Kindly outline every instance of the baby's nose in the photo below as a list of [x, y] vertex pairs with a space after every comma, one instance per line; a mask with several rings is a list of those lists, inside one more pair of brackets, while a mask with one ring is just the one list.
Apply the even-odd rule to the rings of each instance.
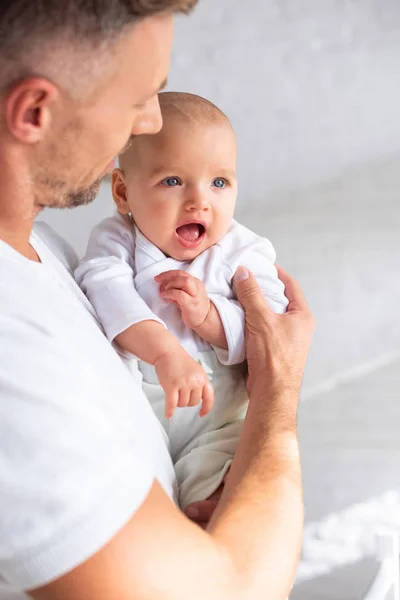
[[209, 204], [207, 196], [199, 191], [192, 191], [188, 197], [186, 205], [189, 210], [208, 210]]

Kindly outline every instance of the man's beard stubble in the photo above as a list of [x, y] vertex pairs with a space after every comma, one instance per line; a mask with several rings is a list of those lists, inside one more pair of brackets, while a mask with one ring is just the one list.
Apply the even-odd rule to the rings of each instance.
[[99, 192], [101, 184], [101, 180], [97, 180], [88, 188], [75, 191], [68, 192], [64, 206], [57, 206], [57, 208], [75, 208], [87, 205], [92, 203], [96, 198]]
[[[99, 192], [101, 185], [101, 183], [110, 181], [110, 173], [108, 173], [103, 177], [95, 181], [89, 188], [75, 191], [68, 194], [67, 203], [63, 206], [58, 206], [58, 208], [74, 208], [92, 203], [96, 198]], [[120, 155], [128, 151], [131, 147], [136, 136], [132, 135], [127, 142], [119, 154]]]
[[96, 198], [100, 189], [102, 180], [98, 179], [88, 187], [74, 190], [69, 190], [66, 182], [59, 180], [54, 180], [47, 178], [40, 181], [38, 187], [42, 192], [37, 198], [37, 205], [42, 208], [49, 208], [64, 209], [75, 208], [87, 205], [93, 202]]
[[[110, 175], [109, 173], [93, 182], [89, 187], [73, 190], [68, 190], [68, 183], [64, 180], [50, 177], [42, 171], [37, 177], [38, 189], [43, 190], [46, 198], [46, 202], [40, 202], [38, 197], [37, 205], [43, 208], [55, 208], [59, 209], [74, 208], [91, 204], [96, 198], [99, 192], [102, 182], [110, 182]], [[122, 149], [121, 154], [127, 151], [131, 146], [135, 137], [132, 134]], [[53, 146], [53, 155], [57, 155], [56, 146]]]
[[[69, 151], [65, 150], [73, 145], [69, 143], [72, 135], [76, 144], [76, 136], [82, 135], [84, 128], [78, 119], [68, 123], [61, 135], [65, 144], [60, 148], [59, 143], [53, 142], [46, 153], [46, 157], [41, 157], [35, 165], [42, 165], [36, 168], [35, 185], [37, 192], [37, 204], [43, 208], [56, 208], [60, 209], [71, 208], [75, 208], [87, 205], [93, 202], [96, 198], [98, 194], [102, 183], [107, 178], [103, 177], [97, 179], [87, 187], [83, 188], [72, 188], [68, 180], [68, 169], [61, 178], [57, 170], [56, 165], [61, 164], [65, 164], [70, 161]], [[49, 155], [51, 158], [52, 169], [42, 166], [48, 164]]]

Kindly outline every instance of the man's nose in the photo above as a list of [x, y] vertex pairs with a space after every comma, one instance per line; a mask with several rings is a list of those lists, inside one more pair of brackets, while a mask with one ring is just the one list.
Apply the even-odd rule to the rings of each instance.
[[159, 103], [158, 94], [148, 101], [138, 117], [132, 125], [132, 135], [142, 135], [146, 134], [149, 135], [158, 133], [161, 130], [163, 122]]

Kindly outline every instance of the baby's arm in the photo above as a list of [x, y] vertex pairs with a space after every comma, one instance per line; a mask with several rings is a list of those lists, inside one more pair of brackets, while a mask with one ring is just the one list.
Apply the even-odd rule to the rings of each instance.
[[[212, 293], [208, 294], [202, 282], [185, 271], [168, 271], [154, 278], [160, 285], [160, 292], [163, 298], [177, 305], [181, 312], [184, 324], [213, 346], [218, 358], [222, 364], [229, 365], [239, 364], [245, 360], [244, 315], [243, 309], [235, 296], [228, 298], [224, 294]], [[238, 250], [225, 266], [230, 286], [237, 266], [241, 265], [246, 267], [252, 271], [261, 287], [268, 302], [275, 312], [282, 313], [286, 311], [288, 303], [284, 293], [284, 286], [278, 277], [277, 270], [274, 265], [275, 257], [275, 252], [271, 243], [266, 239], [254, 236], [254, 240], [251, 244], [247, 244], [243, 251]]]
[[145, 321], [153, 321], [165, 328], [163, 321], [152, 311], [141, 297], [135, 287], [134, 280], [135, 273], [134, 254], [135, 242], [131, 224], [127, 222], [120, 216], [103, 220], [91, 233], [86, 254], [75, 272], [75, 278], [95, 309], [108, 339], [112, 342], [121, 333], [136, 324]]
[[201, 281], [185, 271], [176, 270], [166, 272], [159, 275], [155, 279], [160, 285], [160, 294], [164, 299], [177, 305], [181, 312], [183, 321], [186, 327], [193, 330], [201, 337], [211, 345], [228, 350], [227, 340], [222, 320], [215, 306], [207, 294], [205, 287]]
[[[278, 277], [277, 270], [274, 264], [276, 256], [275, 251], [271, 243], [264, 238], [256, 237], [252, 243], [247, 245], [243, 251], [238, 251], [226, 264], [226, 269], [229, 279], [228, 283], [233, 286], [232, 279], [237, 267], [241, 265], [248, 268], [255, 276], [261, 288], [268, 303], [275, 312], [280, 313], [286, 312], [288, 302], [285, 296], [284, 286]], [[230, 365], [239, 364], [245, 360], [244, 312], [236, 297], [234, 287], [232, 287], [233, 298], [229, 298], [222, 294], [214, 293], [209, 295], [221, 319], [226, 334], [227, 344], [226, 349], [214, 347], [221, 364]]]
[[115, 340], [122, 349], [155, 366], [158, 377], [166, 395], [166, 416], [171, 417], [176, 406], [193, 406], [203, 401], [201, 414], [205, 414], [210, 410], [213, 400], [213, 392], [206, 374], [200, 365], [190, 357], [173, 334], [167, 330], [163, 321], [154, 314], [136, 290], [134, 283], [134, 239], [130, 224], [125, 222], [120, 218], [111, 218], [104, 221], [95, 228], [90, 238], [87, 253], [75, 273], [77, 281], [93, 305], [101, 321], [106, 334], [110, 341]]
[[185, 350], [174, 335], [160, 324], [154, 321], [143, 321], [133, 325], [116, 336], [115, 340], [122, 348], [146, 362], [154, 366], [160, 383], [165, 393], [165, 418], [171, 418], [177, 406], [181, 407], [194, 406], [202, 403], [201, 416], [206, 415], [212, 407], [213, 401], [213, 390], [203, 369]]

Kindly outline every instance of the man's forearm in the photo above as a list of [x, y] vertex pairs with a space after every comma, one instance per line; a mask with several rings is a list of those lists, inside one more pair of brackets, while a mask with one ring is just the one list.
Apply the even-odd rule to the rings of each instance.
[[293, 581], [301, 545], [303, 518], [303, 506], [300, 463], [296, 431], [295, 392], [290, 390], [274, 391], [265, 387], [253, 390], [247, 416], [240, 441], [220, 503], [209, 526], [209, 531], [212, 537], [227, 548], [246, 589], [253, 592], [245, 597], [259, 599], [267, 588], [271, 591], [267, 600], [282, 600], [288, 596]]
[[204, 322], [198, 327], [193, 330], [202, 338], [210, 344], [219, 348], [228, 349], [227, 339], [220, 315], [214, 304], [210, 301], [210, 310]]
[[[59, 579], [30, 593], [37, 600], [85, 600], [90, 597], [99, 600], [143, 600], [185, 600], [189, 597], [194, 600], [285, 600], [289, 595], [299, 552], [303, 518], [299, 463], [295, 430], [295, 418], [291, 406], [295, 404], [293, 392], [252, 391], [251, 403], [242, 438], [217, 512], [207, 534], [184, 517], [172, 503], [155, 480], [146, 499], [130, 520], [106, 545], [83, 564]], [[262, 404], [269, 407], [266, 419], [261, 413]], [[154, 576], [154, 564], [157, 564], [157, 577]]]

